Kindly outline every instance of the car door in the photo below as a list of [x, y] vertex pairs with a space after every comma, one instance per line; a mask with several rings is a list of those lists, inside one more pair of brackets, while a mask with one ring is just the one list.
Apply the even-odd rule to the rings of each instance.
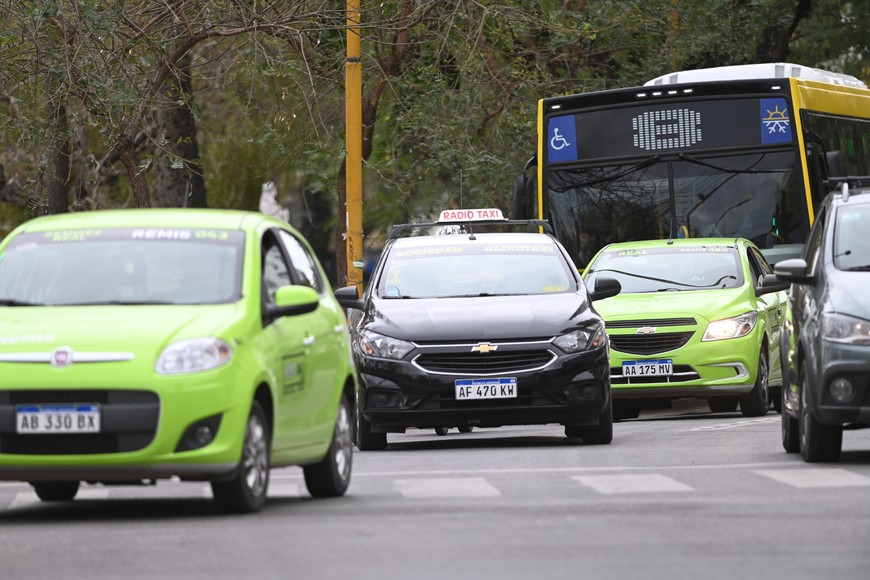
[[290, 265], [279, 237], [280, 228], [264, 231], [261, 242], [261, 299], [263, 306], [263, 329], [258, 344], [264, 364], [268, 367], [275, 383], [275, 409], [273, 443], [273, 462], [281, 462], [282, 456], [316, 442], [309, 423], [312, 410], [308, 400], [311, 381], [309, 353], [311, 349], [310, 328], [318, 315], [317, 311], [296, 315], [273, 318], [265, 316], [265, 309], [275, 304], [275, 292], [280, 287], [294, 283]]
[[[780, 334], [786, 312], [787, 291], [768, 293], [756, 298], [759, 311], [759, 315], [764, 317], [767, 330], [769, 349], [769, 383], [776, 385], [782, 384], [782, 367], [780, 353]], [[747, 251], [751, 270], [755, 280], [755, 287], [760, 286], [765, 277], [773, 273], [772, 268], [757, 248], [749, 245]]]
[[320, 296], [320, 305], [316, 310], [305, 317], [306, 372], [306, 389], [303, 395], [303, 404], [310, 410], [306, 417], [299, 417], [299, 423], [307, 430], [311, 430], [313, 439], [331, 438], [338, 391], [342, 389], [344, 377], [339, 374], [348, 368], [348, 347], [346, 335], [346, 323], [342, 310], [332, 295], [330, 286], [323, 278], [316, 260], [304, 242], [288, 231], [280, 230], [278, 235], [289, 262], [293, 283], [310, 287], [317, 291]]

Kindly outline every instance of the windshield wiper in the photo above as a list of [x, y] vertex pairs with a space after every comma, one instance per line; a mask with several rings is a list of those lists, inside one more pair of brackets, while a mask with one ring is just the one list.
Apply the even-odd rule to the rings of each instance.
[[870, 265], [863, 265], [861, 266], [857, 266], [846, 268], [844, 269], [847, 271], [870, 271]]
[[[144, 305], [166, 305], [181, 304], [172, 301], [160, 300], [100, 300], [102, 301], [80, 302], [62, 303], [57, 305], [66, 306], [88, 306], [117, 305], [123, 306]], [[190, 303], [182, 303], [185, 304], [192, 304]]]
[[45, 304], [18, 300], [14, 299], [0, 299], [0, 306], [7, 306], [11, 307], [16, 306], [45, 306]]
[[563, 188], [553, 188], [553, 191], [562, 193], [571, 189], [604, 183], [614, 181], [641, 169], [651, 166], [658, 162], [661, 157], [658, 155], [652, 155], [639, 163], [621, 172], [615, 174], [602, 177], [579, 183], [573, 183]]

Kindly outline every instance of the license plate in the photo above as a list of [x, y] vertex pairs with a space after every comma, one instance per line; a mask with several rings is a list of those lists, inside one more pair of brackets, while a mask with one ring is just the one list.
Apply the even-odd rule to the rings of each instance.
[[493, 379], [463, 379], [455, 381], [456, 400], [486, 399], [517, 398], [517, 382], [516, 378], [495, 378]]
[[72, 404], [70, 405], [21, 405], [16, 408], [16, 433], [31, 434], [62, 433], [100, 433], [100, 406], [95, 404]]
[[623, 376], [629, 377], [652, 376], [667, 376], [673, 374], [673, 368], [672, 359], [662, 359], [658, 360], [626, 361], [622, 364]]

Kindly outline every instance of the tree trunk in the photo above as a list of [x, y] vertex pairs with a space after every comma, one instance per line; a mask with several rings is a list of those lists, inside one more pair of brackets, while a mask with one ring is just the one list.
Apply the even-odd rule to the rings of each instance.
[[165, 84], [167, 100], [159, 105], [156, 110], [158, 134], [162, 144], [155, 165], [155, 185], [156, 205], [160, 207], [207, 207], [207, 197], [198, 148], [196, 122], [191, 108], [192, 102], [192, 86], [190, 76], [190, 56], [186, 55], [177, 62], [177, 76], [168, 76]]
[[116, 144], [119, 157], [126, 170], [129, 177], [135, 203], [137, 208], [144, 208], [151, 207], [151, 202], [147, 182], [139, 165], [138, 158], [135, 152], [132, 141], [127, 135], [120, 135]]
[[46, 213], [51, 214], [66, 213], [69, 209], [69, 194], [68, 189], [70, 170], [70, 153], [68, 120], [66, 107], [62, 104], [53, 108], [49, 122], [55, 142], [50, 144], [44, 177], [46, 190], [48, 195]]

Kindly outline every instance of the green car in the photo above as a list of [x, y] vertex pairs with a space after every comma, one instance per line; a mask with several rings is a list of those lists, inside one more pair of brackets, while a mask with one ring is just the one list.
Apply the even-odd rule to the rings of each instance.
[[740, 411], [746, 416], [766, 415], [771, 400], [778, 403], [782, 380], [779, 333], [788, 309], [786, 283], [778, 281], [758, 248], [749, 240], [709, 238], [612, 243], [597, 253], [582, 274], [587, 284], [593, 286], [598, 275], [617, 279], [623, 288], [617, 296], [596, 302], [596, 308], [603, 317], [611, 347], [611, 378], [615, 419], [637, 418], [641, 409], [670, 407], [672, 400], [683, 398], [706, 399], [712, 412]]
[[84, 212], [37, 218], [18, 227], [0, 245], [0, 480], [29, 481], [42, 501], [72, 501], [82, 481], [107, 484], [145, 483], [172, 477], [210, 482], [216, 504], [224, 512], [258, 511], [266, 501], [270, 467], [302, 465], [308, 491], [315, 496], [341, 496], [349, 484], [352, 464], [351, 407], [357, 378], [350, 356], [346, 319], [310, 246], [298, 232], [280, 220], [253, 212], [187, 209], [150, 209]]

